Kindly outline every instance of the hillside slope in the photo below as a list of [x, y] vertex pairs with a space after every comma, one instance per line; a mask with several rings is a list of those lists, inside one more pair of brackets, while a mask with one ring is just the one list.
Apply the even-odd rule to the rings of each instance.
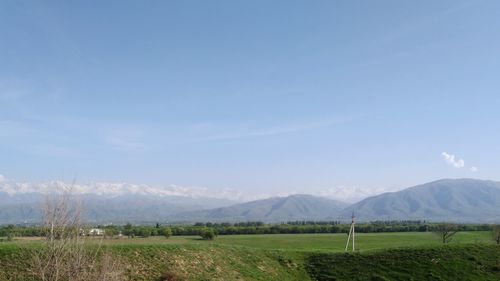
[[367, 198], [357, 203], [350, 206], [342, 211], [340, 217], [346, 219], [350, 217], [353, 210], [355, 211], [356, 217], [362, 220], [393, 220], [422, 219], [438, 221], [487, 222], [500, 222], [500, 183], [491, 181], [476, 180], [470, 179], [445, 179], [409, 188], [398, 192], [386, 193], [376, 196]]
[[309, 195], [294, 195], [286, 197], [278, 197], [238, 204], [232, 206], [207, 210], [182, 213], [176, 215], [172, 220], [185, 221], [253, 221], [276, 222], [295, 220], [324, 220], [333, 219], [338, 216], [339, 211], [346, 207], [347, 204], [337, 201]]
[[[131, 244], [127, 245], [113, 245], [108, 248], [115, 257], [119, 257], [124, 275], [122, 280], [163, 280], [159, 277], [168, 272], [178, 278], [173, 280], [245, 280], [251, 281], [263, 280], [315, 280], [320, 281], [343, 280], [431, 280], [452, 281], [459, 280], [492, 281], [500, 280], [500, 265], [497, 260], [500, 255], [500, 248], [492, 245], [467, 245], [441, 246], [433, 248], [415, 248], [384, 250], [359, 254], [352, 254], [320, 252], [296, 252], [292, 250], [282, 251], [206, 244], [194, 245], [174, 245]], [[30, 249], [10, 244], [4, 245], [0, 244], [0, 281], [15, 280], [36, 280], [30, 277]]]

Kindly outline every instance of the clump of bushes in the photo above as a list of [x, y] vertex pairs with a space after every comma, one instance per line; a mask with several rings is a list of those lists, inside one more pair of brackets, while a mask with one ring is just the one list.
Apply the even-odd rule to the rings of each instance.
[[204, 240], [214, 240], [216, 236], [216, 235], [213, 229], [209, 228], [201, 230], [200, 235]]

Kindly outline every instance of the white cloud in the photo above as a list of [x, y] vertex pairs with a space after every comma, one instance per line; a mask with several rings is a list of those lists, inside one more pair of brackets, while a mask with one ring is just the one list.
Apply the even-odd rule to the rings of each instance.
[[446, 152], [442, 152], [442, 155], [445, 161], [450, 165], [456, 168], [460, 169], [465, 167], [465, 162], [464, 160], [457, 157], [455, 155], [449, 154]]
[[478, 170], [478, 168], [474, 166], [470, 168], [470, 171], [473, 172], [477, 172]]
[[2, 182], [6, 179], [5, 178], [4, 176], [0, 174], [0, 182]]

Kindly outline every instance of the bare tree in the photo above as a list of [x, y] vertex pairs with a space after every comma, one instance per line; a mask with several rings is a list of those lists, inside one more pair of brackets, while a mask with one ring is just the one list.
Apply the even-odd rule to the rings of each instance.
[[434, 231], [437, 235], [439, 235], [441, 239], [443, 244], [449, 243], [452, 239], [452, 238], [459, 230], [458, 231], [458, 226], [456, 224], [448, 223], [442, 223], [444, 224], [439, 224]]
[[36, 249], [32, 256], [33, 275], [43, 281], [66, 281], [101, 280], [106, 281], [121, 280], [121, 272], [118, 265], [109, 253], [103, 251], [100, 243], [92, 243], [90, 246], [83, 234], [82, 236], [83, 229], [81, 220], [82, 208], [80, 202], [72, 198], [70, 191], [63, 191], [62, 194], [55, 194], [47, 196], [43, 208], [44, 230], [46, 235], [46, 239], [43, 247]]
[[492, 231], [492, 237], [495, 242], [496, 240], [496, 244], [499, 245], [500, 245], [500, 225], [494, 225]]

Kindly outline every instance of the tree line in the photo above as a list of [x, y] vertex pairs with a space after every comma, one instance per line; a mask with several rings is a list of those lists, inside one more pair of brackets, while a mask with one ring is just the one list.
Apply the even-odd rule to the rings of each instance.
[[[129, 223], [122, 225], [98, 225], [86, 226], [89, 228], [98, 228], [103, 229], [106, 236], [113, 237], [117, 235], [121, 235], [130, 237], [171, 236], [198, 236], [209, 230], [216, 235], [262, 234], [270, 234], [343, 233], [348, 233], [350, 225], [336, 221], [292, 221], [278, 224], [268, 224], [261, 222], [217, 223], [197, 223], [189, 225], [180, 225], [162, 224], [158, 223], [155, 225], [133, 225]], [[361, 233], [398, 232], [436, 232], [441, 224], [422, 221], [376, 221], [368, 223], [360, 223], [356, 224], [356, 232]], [[44, 227], [34, 226], [25, 226], [8, 225], [4, 226], [0, 226], [0, 237], [18, 237], [22, 236], [29, 237], [45, 236]], [[492, 231], [495, 225], [487, 224], [455, 224], [457, 231]]]

